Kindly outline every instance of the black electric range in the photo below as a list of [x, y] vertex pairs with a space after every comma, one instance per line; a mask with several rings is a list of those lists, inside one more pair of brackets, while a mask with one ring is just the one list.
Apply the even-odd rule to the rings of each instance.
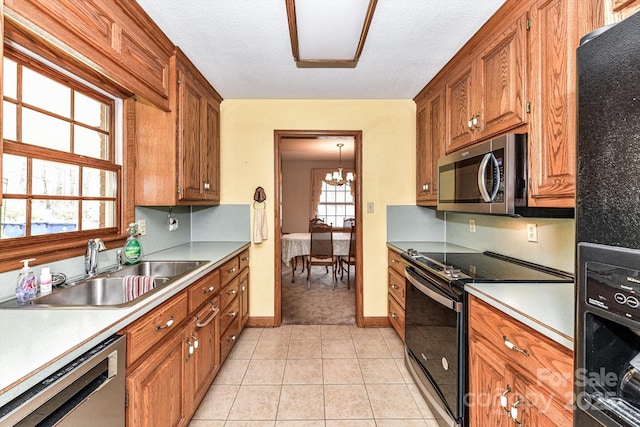
[[484, 252], [420, 252], [410, 249], [401, 254], [403, 258], [413, 265], [424, 271], [435, 275], [442, 280], [451, 284], [462, 286], [466, 283], [497, 282], [529, 283], [534, 282], [573, 282], [574, 278], [571, 274], [532, 263], [488, 251]]

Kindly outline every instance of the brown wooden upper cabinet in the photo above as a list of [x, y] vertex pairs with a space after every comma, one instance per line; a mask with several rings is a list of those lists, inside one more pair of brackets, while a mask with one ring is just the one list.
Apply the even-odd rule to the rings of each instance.
[[89, 61], [98, 74], [105, 76], [124, 92], [141, 96], [161, 109], [169, 111], [169, 59], [173, 55], [174, 45], [134, 0], [42, 0], [38, 1], [16, 0], [5, 0], [4, 15], [9, 27], [19, 41], [20, 37], [42, 37], [46, 33], [46, 40], [61, 54], [59, 58], [70, 64], [68, 68], [73, 69], [73, 63]]
[[524, 14], [506, 26], [496, 28], [494, 32], [496, 36], [480, 46], [482, 53], [471, 62], [462, 61], [459, 67], [453, 72], [453, 76], [446, 84], [446, 152], [449, 153], [478, 141], [515, 127], [525, 122], [526, 84], [527, 63], [526, 58], [526, 36], [527, 16]]
[[417, 204], [424, 206], [433, 206], [437, 205], [438, 177], [437, 161], [444, 152], [445, 124], [444, 120], [445, 102], [445, 92], [443, 87], [437, 87], [432, 91], [428, 93], [421, 99], [417, 101], [417, 119], [416, 123], [417, 147]]
[[136, 163], [136, 184], [135, 197], [136, 205], [219, 205], [220, 197], [219, 175], [220, 137], [220, 105], [222, 98], [200, 73], [181, 50], [176, 47], [176, 53], [171, 61], [170, 75], [172, 80], [170, 95], [172, 111], [168, 113], [159, 110], [143, 100], [138, 100], [135, 105]]

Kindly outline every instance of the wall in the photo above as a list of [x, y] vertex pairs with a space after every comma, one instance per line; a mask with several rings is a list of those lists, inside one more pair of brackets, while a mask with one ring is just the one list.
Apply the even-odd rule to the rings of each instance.
[[[415, 103], [410, 100], [224, 100], [221, 106], [221, 204], [241, 204], [251, 202], [255, 188], [262, 185], [267, 195], [267, 221], [270, 234], [274, 229], [274, 212], [273, 199], [275, 179], [274, 160], [274, 130], [363, 130], [362, 201], [374, 203], [374, 213], [363, 213], [363, 289], [364, 317], [387, 317], [386, 299], [386, 206], [415, 203]], [[272, 233], [269, 239], [251, 248], [251, 317], [274, 316], [274, 274], [276, 257]]]
[[[338, 166], [336, 162], [287, 161], [282, 163], [282, 233], [308, 232], [308, 220], [314, 216], [311, 207], [311, 169], [316, 168], [325, 168], [334, 169]], [[354, 167], [352, 163], [342, 162], [345, 169]]]

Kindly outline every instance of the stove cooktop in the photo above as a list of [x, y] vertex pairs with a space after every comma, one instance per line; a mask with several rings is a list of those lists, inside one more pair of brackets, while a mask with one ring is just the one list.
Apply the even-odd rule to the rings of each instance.
[[449, 280], [455, 280], [466, 283], [484, 282], [574, 282], [574, 278], [570, 274], [556, 270], [491, 252], [454, 253], [440, 252], [418, 252], [410, 249], [401, 255], [413, 264], [421, 268], [434, 273]]

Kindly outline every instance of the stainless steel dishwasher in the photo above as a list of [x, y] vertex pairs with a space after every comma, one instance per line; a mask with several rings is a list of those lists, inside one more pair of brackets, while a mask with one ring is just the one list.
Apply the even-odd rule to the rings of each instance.
[[125, 336], [113, 335], [5, 405], [0, 408], [0, 426], [25, 426], [96, 427], [116, 427], [125, 425]]

